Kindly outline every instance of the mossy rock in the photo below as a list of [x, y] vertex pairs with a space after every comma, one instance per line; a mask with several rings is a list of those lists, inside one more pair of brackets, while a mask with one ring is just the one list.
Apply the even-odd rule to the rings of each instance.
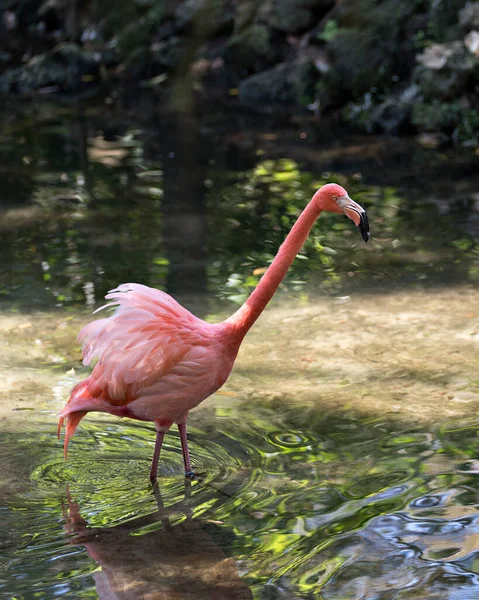
[[459, 11], [459, 25], [461, 29], [465, 34], [472, 30], [479, 30], [479, 2], [467, 2], [463, 9]]
[[257, 15], [257, 19], [264, 22], [272, 28], [285, 33], [297, 33], [313, 27], [332, 7], [334, 3], [333, 0], [268, 0], [262, 3]]
[[323, 108], [342, 106], [349, 101], [354, 101], [372, 90], [382, 93], [389, 90], [394, 81], [394, 77], [404, 78], [410, 69], [409, 62], [413, 64], [414, 50], [410, 36], [410, 22], [415, 10], [411, 3], [388, 0], [378, 3], [373, 0], [352, 0], [339, 8], [327, 40], [327, 49], [331, 59], [332, 67], [320, 83], [318, 94]]
[[464, 100], [460, 100], [452, 102], [442, 102], [436, 99], [429, 102], [419, 102], [414, 104], [413, 108], [412, 119], [413, 123], [420, 131], [433, 132], [443, 132], [459, 141], [477, 140], [479, 137], [479, 112], [469, 106], [468, 102]]
[[280, 31], [290, 33], [295, 33], [306, 29], [314, 24], [314, 15], [310, 9], [301, 5], [297, 0], [272, 0], [263, 3], [258, 16], [269, 26]]
[[280, 42], [271, 30], [266, 25], [256, 24], [239, 33], [234, 35], [229, 41], [224, 53], [224, 60], [231, 68], [252, 73], [262, 70], [274, 64], [274, 62], [280, 58], [282, 51], [282, 47]]
[[233, 20], [234, 14], [229, 5], [223, 0], [185, 0], [176, 9], [174, 16], [177, 27], [182, 30], [194, 28], [201, 35], [205, 37], [214, 36], [223, 31], [227, 31], [233, 29]]
[[241, 82], [239, 88], [240, 98], [245, 104], [255, 105], [276, 104], [285, 106], [303, 106], [312, 100], [315, 81], [318, 75], [314, 65], [309, 61], [300, 61], [292, 63], [283, 63], [263, 72], [252, 75]]
[[466, 4], [467, 0], [430, 0], [430, 6], [428, 14], [428, 34], [435, 40], [442, 42], [451, 41], [457, 39], [459, 29], [458, 25], [459, 19], [459, 14]]
[[162, 41], [154, 44], [151, 46], [151, 54], [153, 62], [167, 69], [172, 69], [176, 67], [180, 57], [184, 40], [177, 36], [172, 36]]
[[474, 92], [475, 85], [479, 80], [479, 60], [467, 50], [462, 42], [453, 42], [442, 44], [435, 44], [427, 48], [422, 54], [417, 57], [419, 64], [414, 71], [413, 79], [420, 87], [426, 101], [437, 99], [444, 101], [455, 99], [468, 92]]
[[64, 92], [76, 92], [86, 86], [99, 81], [99, 66], [92, 54], [73, 43], [64, 43], [59, 45], [52, 51], [36, 56], [23, 66], [7, 71], [0, 79], [0, 91], [6, 93], [15, 92], [23, 94], [32, 93], [42, 88], [53, 86]]

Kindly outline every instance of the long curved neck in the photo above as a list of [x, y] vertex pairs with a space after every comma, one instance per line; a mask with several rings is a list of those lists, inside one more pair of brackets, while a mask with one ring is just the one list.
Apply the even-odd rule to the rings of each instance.
[[307, 238], [309, 233], [321, 210], [313, 197], [296, 222], [281, 246], [276, 256], [253, 292], [241, 308], [230, 317], [226, 322], [232, 325], [242, 339], [260, 315], [274, 294], [296, 256]]

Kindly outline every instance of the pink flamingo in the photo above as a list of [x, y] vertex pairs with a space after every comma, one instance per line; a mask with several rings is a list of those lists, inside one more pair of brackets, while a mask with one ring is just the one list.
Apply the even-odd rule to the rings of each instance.
[[98, 359], [91, 375], [75, 386], [67, 404], [61, 412], [58, 430], [59, 437], [64, 420], [67, 419], [64, 447], [65, 459], [69, 442], [82, 418], [90, 411], [99, 411], [122, 417], [154, 422], [157, 433], [150, 473], [152, 481], [156, 478], [161, 447], [165, 434], [174, 423], [178, 424], [186, 476], [193, 476], [187, 441], [186, 423], [189, 411], [220, 388], [228, 379], [243, 338], [267, 305], [307, 237], [315, 221], [322, 211], [344, 214], [358, 226], [365, 242], [369, 239], [369, 224], [365, 210], [349, 197], [345, 189], [336, 184], [327, 184], [317, 191], [294, 225], [270, 266], [251, 295], [240, 309], [222, 323], [210, 324], [197, 318], [164, 292], [139, 284], [123, 284], [108, 293], [105, 299], [113, 301], [104, 307], [117, 306], [112, 316], [92, 322], [81, 330], [78, 338], [82, 343], [83, 364], [89, 365], [93, 359]]

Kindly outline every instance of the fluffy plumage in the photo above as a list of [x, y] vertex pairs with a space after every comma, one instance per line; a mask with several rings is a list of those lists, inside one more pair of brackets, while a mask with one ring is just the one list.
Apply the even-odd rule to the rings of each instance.
[[65, 441], [65, 455], [70, 440], [82, 417], [89, 411], [94, 410], [156, 422], [157, 429], [167, 430], [173, 423], [186, 422], [188, 411], [220, 387], [231, 371], [233, 360], [224, 360], [225, 326], [209, 324], [197, 318], [164, 292], [138, 284], [131, 283], [122, 285], [107, 294], [106, 299], [112, 301], [100, 309], [117, 306], [113, 315], [90, 323], [81, 330], [77, 339], [82, 343], [83, 363], [87, 366], [96, 361], [92, 374], [73, 389], [68, 403], [60, 414], [59, 433], [64, 419], [68, 419]]

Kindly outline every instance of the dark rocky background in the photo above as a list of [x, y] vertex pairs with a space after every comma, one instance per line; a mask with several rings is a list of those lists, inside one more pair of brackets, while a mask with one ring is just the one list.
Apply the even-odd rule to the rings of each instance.
[[422, 145], [438, 146], [446, 143], [478, 144], [479, 132], [479, 3], [462, 0], [153, 0], [83, 0], [1, 0], [0, 5], [0, 92], [4, 95], [77, 95], [94, 91], [111, 97], [111, 91], [122, 89], [133, 95], [138, 86], [153, 88], [178, 109], [189, 107], [198, 98], [246, 110], [290, 116], [300, 113], [344, 123], [364, 131], [419, 135]]

